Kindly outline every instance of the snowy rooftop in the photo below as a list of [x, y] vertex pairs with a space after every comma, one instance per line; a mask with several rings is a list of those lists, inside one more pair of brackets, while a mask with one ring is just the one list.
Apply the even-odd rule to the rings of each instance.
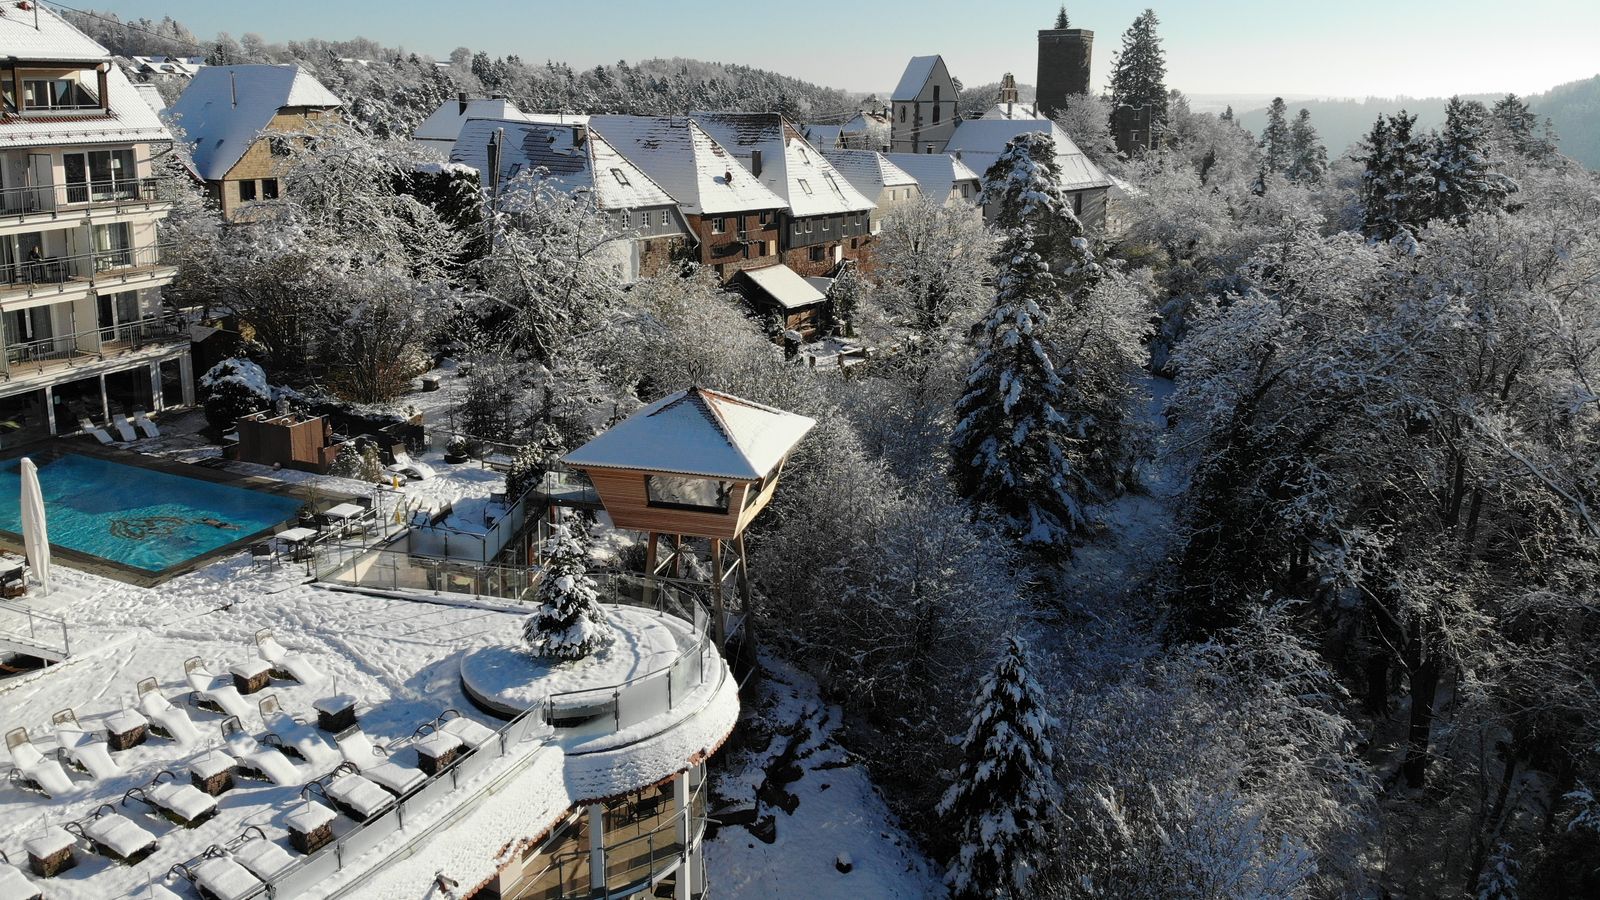
[[699, 124], [688, 118], [606, 115], [590, 117], [590, 126], [676, 199], [685, 214], [708, 215], [787, 208], [786, 201], [744, 170], [731, 152], [711, 137]]
[[800, 126], [807, 141], [817, 148], [825, 150], [839, 146], [840, 140], [845, 126], [835, 124], [807, 124]]
[[195, 75], [177, 101], [167, 111], [168, 119], [181, 129], [192, 146], [195, 169], [204, 180], [220, 180], [235, 165], [280, 110], [287, 108], [331, 109], [343, 105], [339, 99], [313, 77], [296, 66], [244, 65], [204, 67]]
[[15, 0], [5, 0], [0, 6], [0, 55], [22, 61], [98, 62], [111, 60], [110, 53], [47, 6]]
[[[771, 472], [815, 424], [815, 420], [697, 386], [661, 398], [567, 455], [563, 461], [571, 465], [644, 470], [743, 480], [759, 480]], [[815, 290], [801, 280], [801, 286], [810, 292]]]
[[674, 205], [674, 198], [642, 170], [619, 153], [601, 134], [583, 125], [555, 125], [524, 122], [514, 119], [471, 119], [464, 124], [450, 154], [451, 161], [471, 166], [481, 173], [488, 168], [488, 146], [498, 130], [504, 134], [499, 164], [500, 185], [505, 185], [520, 174], [543, 169], [545, 182], [567, 194], [592, 194], [599, 209], [633, 209]]
[[[107, 116], [97, 110], [78, 114], [28, 118], [7, 113], [0, 116], [0, 148], [14, 147], [158, 141], [171, 139], [159, 116], [142, 97], [119, 68], [113, 67], [106, 73], [111, 115]], [[85, 84], [91, 91], [98, 90], [92, 79]]]
[[913, 177], [921, 188], [924, 197], [947, 198], [959, 183], [968, 182], [977, 187], [981, 181], [981, 176], [952, 154], [885, 153], [889, 161]]
[[915, 100], [934, 71], [935, 67], [940, 61], [940, 55], [914, 57], [909, 61], [900, 81], [890, 97], [894, 101], [910, 101]]
[[698, 113], [693, 117], [716, 141], [733, 152], [749, 173], [755, 173], [754, 152], [761, 152], [761, 172], [757, 178], [787, 202], [793, 216], [802, 217], [865, 211], [875, 207], [875, 203], [855, 189], [816, 149], [806, 142], [794, 126], [777, 113]]
[[452, 98], [445, 101], [414, 130], [413, 138], [419, 141], [436, 142], [446, 150], [456, 141], [464, 124], [470, 119], [497, 119], [517, 121], [532, 121], [512, 100], [496, 97], [466, 99]]
[[813, 306], [826, 300], [825, 294], [809, 279], [801, 277], [786, 265], [780, 264], [761, 268], [742, 270], [740, 275], [746, 278], [764, 293], [786, 309], [791, 310]]
[[964, 120], [959, 123], [946, 148], [951, 153], [961, 151], [963, 161], [982, 176], [1004, 150], [1007, 143], [1020, 134], [1031, 132], [1044, 132], [1050, 135], [1056, 144], [1056, 159], [1061, 168], [1061, 185], [1066, 191], [1110, 187], [1110, 178], [1084, 154], [1061, 127], [1050, 119], [1033, 117], [1029, 108], [1020, 104], [1011, 109], [997, 105], [989, 110], [983, 118]]
[[824, 149], [823, 155], [855, 188], [868, 196], [877, 197], [884, 188], [917, 185], [919, 180], [888, 159], [885, 154], [870, 150]]

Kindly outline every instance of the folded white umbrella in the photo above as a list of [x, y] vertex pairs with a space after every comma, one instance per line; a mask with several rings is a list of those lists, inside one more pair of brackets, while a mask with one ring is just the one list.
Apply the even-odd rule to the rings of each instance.
[[43, 498], [37, 468], [30, 458], [25, 457], [20, 462], [21, 484], [20, 506], [24, 542], [27, 559], [44, 592], [49, 593], [50, 551]]

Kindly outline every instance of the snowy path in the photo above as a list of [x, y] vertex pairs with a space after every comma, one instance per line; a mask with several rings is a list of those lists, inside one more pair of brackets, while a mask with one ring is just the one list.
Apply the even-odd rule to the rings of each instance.
[[[766, 673], [742, 710], [740, 727], [771, 735], [768, 745], [726, 760], [727, 769], [713, 781], [719, 801], [740, 809], [756, 803], [758, 820], [752, 826], [728, 825], [706, 844], [710, 881], [722, 896], [777, 898], [920, 898], [946, 895], [934, 868], [897, 823], [862, 767], [851, 762], [848, 753], [833, 739], [842, 713], [822, 702], [815, 681], [767, 655], [761, 662]], [[843, 857], [851, 871], [842, 873], [836, 863]]]

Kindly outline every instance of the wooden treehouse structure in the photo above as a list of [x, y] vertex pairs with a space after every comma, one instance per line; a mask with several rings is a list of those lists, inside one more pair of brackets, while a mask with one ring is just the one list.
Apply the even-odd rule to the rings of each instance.
[[681, 578], [683, 553], [687, 539], [709, 541], [714, 630], [719, 645], [727, 640], [727, 605], [736, 589], [741, 610], [748, 609], [750, 590], [743, 532], [773, 497], [787, 455], [815, 425], [815, 420], [708, 389], [692, 387], [655, 401], [566, 456], [563, 463], [586, 474], [615, 527], [648, 533], [646, 572], [652, 578]]

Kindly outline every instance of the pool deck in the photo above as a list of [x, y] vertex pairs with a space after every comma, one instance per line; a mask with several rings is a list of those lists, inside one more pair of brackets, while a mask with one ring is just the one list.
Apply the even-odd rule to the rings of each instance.
[[[56, 459], [67, 454], [75, 454], [182, 477], [256, 491], [309, 503], [319, 512], [340, 503], [361, 502], [364, 498], [264, 477], [195, 465], [102, 445], [87, 436], [42, 441], [0, 451], [0, 462], [26, 456], [38, 461]], [[155, 572], [121, 564], [51, 543], [51, 557], [74, 568], [141, 587], [152, 587], [205, 566], [216, 560], [239, 552], [289, 526], [289, 519], [268, 529], [263, 529], [164, 569]], [[0, 548], [22, 555], [23, 543], [21, 535], [0, 529]]]

